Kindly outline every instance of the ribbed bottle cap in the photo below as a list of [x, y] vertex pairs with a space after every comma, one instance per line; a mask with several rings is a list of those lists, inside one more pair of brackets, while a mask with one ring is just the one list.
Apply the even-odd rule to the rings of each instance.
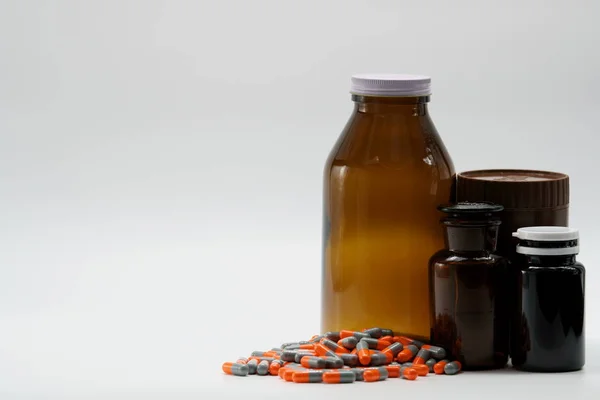
[[530, 170], [508, 170], [490, 170], [468, 171], [457, 174], [457, 201], [488, 201], [503, 205], [505, 209], [530, 209], [559, 208], [567, 207], [569, 203], [569, 179], [568, 175], [553, 172]]
[[406, 97], [427, 96], [431, 95], [431, 78], [427, 76], [417, 75], [393, 74], [357, 74], [352, 76], [350, 93], [358, 95], [373, 96]]

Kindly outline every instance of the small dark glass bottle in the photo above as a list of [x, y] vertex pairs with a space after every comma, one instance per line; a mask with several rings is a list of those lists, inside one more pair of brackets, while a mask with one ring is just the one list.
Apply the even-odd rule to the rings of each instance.
[[585, 267], [574, 258], [579, 251], [578, 243], [579, 235], [576, 229], [552, 226], [519, 228], [513, 235], [520, 240], [517, 249], [518, 257], [514, 267], [519, 271], [517, 283], [517, 306], [513, 313], [511, 353], [512, 363], [518, 369], [540, 372], [562, 372], [578, 370], [584, 366], [585, 360], [584, 309]]
[[509, 313], [507, 305], [507, 265], [505, 259], [494, 254], [500, 221], [496, 214], [503, 210], [502, 206], [490, 203], [476, 203], [462, 202], [455, 205], [438, 207], [443, 212], [449, 215], [442, 220], [446, 233], [446, 249], [438, 252], [430, 258], [429, 267], [431, 339], [433, 344], [441, 346], [448, 350], [451, 356], [461, 362], [464, 370], [471, 370], [501, 368], [505, 366], [508, 358], [509, 332]]

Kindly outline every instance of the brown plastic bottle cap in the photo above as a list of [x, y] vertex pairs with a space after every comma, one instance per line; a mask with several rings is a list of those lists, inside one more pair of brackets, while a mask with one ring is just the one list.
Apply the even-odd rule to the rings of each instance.
[[457, 201], [488, 201], [503, 205], [505, 209], [529, 209], [552, 208], [561, 208], [569, 206], [569, 175], [554, 172], [531, 170], [517, 170], [506, 169], [502, 170], [486, 170], [468, 171], [457, 174]]

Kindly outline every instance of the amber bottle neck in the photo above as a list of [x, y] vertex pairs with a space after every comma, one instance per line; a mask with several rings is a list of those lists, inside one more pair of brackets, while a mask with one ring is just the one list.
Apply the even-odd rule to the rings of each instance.
[[487, 254], [495, 252], [498, 234], [499, 221], [493, 221], [478, 223], [470, 223], [466, 224], [451, 220], [444, 221], [445, 229], [445, 236], [446, 246], [450, 251], [459, 252], [479, 252]]
[[429, 102], [429, 96], [413, 97], [379, 97], [352, 95], [352, 99], [355, 103], [355, 111], [361, 113], [384, 114], [399, 114], [409, 116], [421, 116], [428, 115], [427, 103]]

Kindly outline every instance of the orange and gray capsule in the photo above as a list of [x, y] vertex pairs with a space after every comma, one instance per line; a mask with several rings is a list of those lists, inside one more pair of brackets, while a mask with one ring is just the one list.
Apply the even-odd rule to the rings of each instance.
[[355, 380], [358, 381], [363, 381], [364, 379], [363, 375], [365, 370], [366, 369], [360, 368], [352, 368], [351, 370], [355, 375]]
[[296, 356], [295, 354], [294, 362], [299, 364], [300, 363], [302, 358], [308, 356], [316, 356], [316, 353], [312, 352], [301, 351], [297, 351]]
[[262, 360], [258, 365], [256, 370], [257, 374], [263, 376], [268, 374], [269, 372], [270, 362], [266, 360]]
[[342, 330], [341, 332], [340, 330], [340, 338], [342, 339], [348, 337], [355, 337], [359, 339], [359, 340], [365, 338], [369, 338], [371, 337], [367, 333], [355, 331], [346, 330]]
[[392, 361], [391, 360], [387, 354], [381, 353], [375, 353], [377, 354], [372, 354], [371, 357], [370, 365], [375, 366], [379, 366], [387, 364]]
[[314, 350], [315, 346], [315, 344], [314, 343], [310, 343], [308, 344], [297, 344], [291, 345], [286, 347], [286, 350]]
[[[392, 359], [396, 357], [403, 349], [403, 345], [400, 343], [393, 343], [388, 346], [382, 350], [382, 353], [390, 355]], [[392, 361], [391, 359], [390, 362]]]
[[401, 369], [400, 365], [389, 365], [385, 367], [387, 369], [389, 376], [389, 378], [395, 378], [400, 377], [400, 369]]
[[382, 336], [394, 336], [393, 330], [389, 329], [381, 328]]
[[429, 369], [429, 372], [432, 373], [434, 372], [434, 367], [437, 362], [438, 361], [433, 358], [427, 360], [425, 364]]
[[269, 374], [275, 376], [273, 375], [278, 375], [279, 369], [285, 364], [284, 361], [280, 360], [275, 360], [273, 361], [272, 361], [269, 367]]
[[320, 358], [326, 361], [326, 365], [325, 368], [334, 369], [342, 368], [344, 366], [343, 361], [342, 359], [336, 356], [335, 357], [325, 356], [321, 356]]
[[244, 376], [248, 375], [248, 366], [244, 364], [241, 364], [229, 362], [225, 362], [222, 366], [222, 369], [226, 374], [238, 376]]
[[352, 383], [356, 380], [356, 376], [354, 372], [350, 371], [345, 371], [341, 370], [339, 371], [331, 371], [323, 373], [323, 382], [328, 383]]
[[359, 360], [362, 365], [369, 365], [371, 361], [371, 355], [369, 351], [369, 347], [368, 343], [362, 340], [360, 340], [356, 347], [357, 353]]
[[429, 372], [429, 368], [427, 365], [423, 364], [414, 364], [409, 368], [412, 368], [416, 370], [419, 376], [427, 376]]
[[306, 356], [301, 358], [301, 365], [306, 368], [310, 368], [319, 369], [326, 368], [327, 364], [326, 360], [320, 358], [315, 356]]
[[408, 366], [404, 366], [400, 368], [400, 375], [403, 379], [412, 380], [416, 380], [418, 375], [417, 371], [413, 368]]
[[290, 382], [291, 382], [293, 378], [293, 374], [299, 371], [307, 371], [307, 369], [300, 366], [296, 367], [292, 367], [288, 368], [286, 367], [285, 366], [286, 370], [284, 373], [284, 380]]
[[449, 375], [453, 375], [459, 373], [462, 367], [461, 363], [457, 361], [453, 361], [453, 362], [448, 363], [444, 366], [444, 370], [445, 374]]
[[337, 354], [346, 354], [350, 352], [345, 348], [339, 345], [335, 342], [331, 340], [325, 338], [323, 339], [319, 342]]
[[381, 338], [382, 334], [382, 329], [377, 327], [373, 327], [375, 328], [371, 328], [363, 330], [363, 332], [368, 334], [371, 338]]
[[331, 332], [326, 332], [323, 336], [326, 338], [337, 342], [337, 341], [341, 339], [340, 332], [334, 331], [329, 331]]
[[353, 367], [357, 365], [359, 361], [358, 356], [355, 354], [340, 354], [337, 356], [343, 360], [344, 365], [351, 367]]
[[365, 341], [369, 346], [370, 349], [382, 350], [389, 346], [392, 343], [373, 338], [364, 338], [360, 341]]
[[321, 383], [323, 380], [323, 371], [297, 371], [293, 373], [292, 378], [293, 382], [298, 383]]
[[423, 364], [432, 357], [432, 352], [427, 349], [422, 348], [419, 351], [416, 355], [413, 361], [414, 364]]
[[426, 349], [430, 351], [433, 358], [440, 360], [444, 359], [446, 356], [446, 352], [444, 348], [437, 346], [428, 345], [424, 345], [420, 348], [422, 349]]
[[444, 374], [444, 369], [445, 365], [449, 363], [450, 361], [445, 359], [438, 362], [434, 365], [434, 370], [435, 374], [439, 375]]
[[338, 345], [350, 350], [354, 349], [359, 340], [358, 338], [351, 336], [352, 337], [347, 337], [343, 339], [340, 339], [337, 343]]
[[321, 343], [317, 343], [315, 347], [315, 353], [320, 356], [337, 357], [337, 354], [333, 351], [331, 350]]
[[399, 353], [397, 357], [397, 361], [401, 363], [406, 362], [412, 359], [417, 354], [419, 350], [415, 345], [410, 344], [405, 346], [403, 350]]
[[379, 367], [375, 368], [369, 368], [364, 371], [363, 375], [364, 381], [368, 382], [372, 382], [379, 381], [387, 379], [389, 375], [388, 370], [384, 367]]
[[252, 358], [254, 359], [249, 360], [246, 365], [247, 365], [249, 370], [248, 373], [252, 375], [256, 374], [257, 371], [258, 361], [256, 358]]
[[280, 360], [292, 362], [295, 361], [297, 355], [299, 354], [310, 355], [314, 355], [314, 353], [305, 352], [301, 352], [294, 350], [284, 350], [280, 356]]

